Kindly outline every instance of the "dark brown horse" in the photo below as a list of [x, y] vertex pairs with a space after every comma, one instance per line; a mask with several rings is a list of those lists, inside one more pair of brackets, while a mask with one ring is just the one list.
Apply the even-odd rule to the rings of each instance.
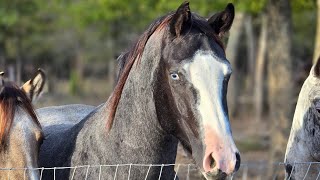
[[[1, 75], [0, 84], [0, 170], [0, 179], [39, 179], [39, 171], [34, 168], [39, 168], [38, 160], [38, 156], [40, 145], [43, 139], [43, 135], [41, 127], [31, 103], [31, 99], [36, 99], [40, 94], [43, 88], [45, 75], [40, 69], [36, 76], [25, 84], [20, 88], [12, 82], [5, 82]], [[29, 170], [24, 170], [25, 167]]]
[[[227, 84], [232, 71], [230, 64], [226, 58], [224, 48], [221, 39], [225, 32], [229, 30], [232, 24], [234, 16], [234, 8], [232, 4], [228, 4], [225, 10], [212, 16], [208, 20], [192, 13], [189, 8], [189, 3], [185, 2], [177, 10], [154, 21], [129, 51], [120, 57], [122, 66], [116, 86], [109, 100], [104, 104], [96, 108], [87, 116], [77, 124], [72, 126], [49, 124], [45, 118], [40, 121], [51, 125], [45, 127], [46, 140], [41, 148], [40, 157], [41, 165], [47, 167], [118, 164], [173, 164], [175, 160], [178, 141], [182, 143], [183, 147], [192, 157], [207, 179], [223, 179], [237, 171], [240, 165], [240, 155], [234, 143], [230, 127], [226, 100]], [[154, 167], [148, 170], [148, 167], [122, 166], [117, 169], [117, 179], [150, 179], [158, 179], [160, 171], [162, 179], [173, 179], [175, 174], [172, 165], [164, 168]], [[96, 166], [89, 168], [78, 168], [74, 171], [56, 170], [56, 178], [61, 179], [71, 178], [80, 179], [86, 178], [93, 179], [100, 177], [107, 179], [114, 179], [115, 168], [107, 168], [101, 171]], [[45, 174], [46, 179], [53, 179], [53, 170]], [[46, 113], [50, 113], [49, 107]]]

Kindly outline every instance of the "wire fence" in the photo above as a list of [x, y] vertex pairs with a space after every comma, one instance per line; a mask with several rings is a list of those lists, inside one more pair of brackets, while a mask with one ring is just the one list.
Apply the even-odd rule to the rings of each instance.
[[[81, 169], [86, 172], [83, 179], [87, 180], [92, 178], [88, 178], [89, 170], [91, 169], [95, 169], [99, 171], [99, 175], [95, 179], [100, 180], [106, 178], [102, 176], [103, 172], [107, 168], [113, 168], [113, 178], [111, 179], [117, 180], [119, 168], [123, 167], [127, 167], [127, 172], [126, 179], [131, 180], [130, 176], [133, 168], [136, 167], [143, 167], [147, 169], [144, 180], [148, 179], [148, 176], [151, 169], [155, 167], [160, 168], [158, 180], [160, 180], [163, 175], [164, 168], [169, 167], [174, 167], [175, 173], [173, 180], [179, 179], [182, 180], [200, 180], [204, 179], [204, 178], [198, 169], [196, 165], [192, 164], [116, 164], [114, 165], [86, 165], [70, 167], [34, 168], [0, 168], [1, 175], [2, 177], [5, 171], [6, 178], [0, 177], [0, 179], [5, 179], [12, 180], [11, 175], [17, 171], [24, 172], [24, 179], [27, 179], [26, 175], [28, 171], [39, 171], [40, 176], [40, 180], [46, 180], [43, 177], [43, 173], [46, 171], [53, 171], [53, 177], [52, 179], [56, 180], [56, 172], [60, 170], [70, 170], [71, 179], [76, 179], [75, 176], [76, 171]], [[280, 179], [284, 179], [285, 169], [286, 164], [282, 162], [278, 163], [271, 164], [271, 165], [265, 162], [251, 162], [247, 163], [242, 163], [238, 172], [237, 172], [230, 178], [233, 180], [249, 180]], [[304, 180], [306, 179], [310, 179], [310, 174], [313, 173], [312, 179], [320, 180], [320, 162], [296, 162], [292, 164], [292, 171], [297, 169], [303, 173], [300, 179]], [[286, 178], [291, 179], [291, 174]], [[316, 170], [316, 177], [315, 174], [314, 170]]]

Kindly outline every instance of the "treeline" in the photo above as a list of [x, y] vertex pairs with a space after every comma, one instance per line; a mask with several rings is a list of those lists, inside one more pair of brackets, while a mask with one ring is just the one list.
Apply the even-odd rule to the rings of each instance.
[[[27, 1], [13, 0], [2, 0], [0, 3], [0, 67], [9, 67], [11, 77], [19, 82], [22, 76], [22, 73], [31, 72], [33, 68], [42, 67], [52, 74], [60, 78], [69, 78], [73, 76], [80, 76], [76, 79], [81, 79], [84, 72], [97, 76], [108, 74], [108, 62], [125, 49], [152, 20], [162, 15], [175, 9], [181, 2], [177, 1], [163, 0], [159, 1], [125, 0], [121, 1], [107, 0], [96, 0], [92, 1], [76, 0], [71, 0], [63, 1], [57, 0], [51, 1], [31, 0]], [[265, 6], [266, 0], [256, 1], [246, 0], [242, 1], [232, 0], [236, 7], [236, 12], [246, 14], [253, 17], [254, 23], [259, 24], [259, 17]], [[202, 15], [208, 15], [214, 13], [214, 11], [224, 7], [227, 1], [223, 0], [218, 0], [214, 2], [207, 0], [199, 0], [192, 3], [193, 11], [197, 12]], [[311, 1], [302, 2], [295, 0], [294, 3], [297, 10], [305, 9], [314, 11], [315, 2]], [[303, 43], [311, 42], [303, 39]], [[306, 28], [308, 30], [315, 28]], [[301, 23], [305, 23], [304, 19]]]
[[[84, 72], [90, 73], [96, 76], [108, 74], [108, 69], [109, 61], [114, 60], [114, 57], [124, 50], [152, 20], [162, 15], [175, 9], [182, 2], [165, 0], [158, 1], [126, 0], [121, 1], [107, 0], [96, 0], [92, 1], [76, 0], [70, 0], [64, 1], [56, 0], [52, 1], [32, 0], [27, 1], [13, 0], [2, 0], [0, 3], [0, 67], [5, 67], [9, 68], [11, 78], [19, 82], [21, 77], [25, 77], [20, 73], [31, 72], [33, 68], [42, 67], [52, 75], [62, 78], [67, 78], [78, 76], [77, 79], [81, 79]], [[222, 0], [213, 2], [206, 0], [200, 0], [195, 2], [191, 2], [195, 12], [204, 15], [208, 15], [213, 13], [216, 9], [220, 9], [224, 7], [226, 2]], [[239, 9], [245, 9], [251, 12], [259, 12], [265, 1], [254, 2], [244, 1], [235, 4], [239, 4]]]

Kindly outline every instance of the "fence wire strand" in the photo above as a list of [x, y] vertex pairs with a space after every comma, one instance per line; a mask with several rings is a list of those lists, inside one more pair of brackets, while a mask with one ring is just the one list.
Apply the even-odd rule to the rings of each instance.
[[99, 180], [101, 180], [101, 175], [102, 169], [102, 165], [100, 165], [99, 168]]
[[[152, 176], [154, 176], [154, 168], [159, 168], [155, 171], [159, 174], [157, 179], [160, 180], [164, 177], [166, 171], [167, 170], [163, 168], [171, 167], [175, 169], [175, 173], [173, 175], [173, 180], [175, 180], [181, 176], [185, 179], [189, 180], [194, 179], [200, 179], [201, 173], [199, 173], [198, 168], [193, 164], [116, 164], [112, 165], [85, 165], [70, 167], [53, 167], [47, 168], [43, 167], [37, 168], [0, 168], [0, 171], [7, 171], [6, 175], [8, 180], [13, 177], [12, 174], [13, 171], [23, 171], [24, 179], [28, 179], [28, 175], [38, 170], [39, 172], [39, 180], [42, 180], [45, 171], [49, 170], [53, 171], [53, 179], [55, 180], [58, 178], [57, 171], [61, 170], [70, 169], [71, 179], [75, 179], [76, 172], [84, 172], [84, 179], [91, 179], [91, 171], [99, 172], [96, 178], [100, 180], [104, 178], [102, 174], [106, 171], [110, 172], [114, 171], [113, 179], [116, 180], [120, 176], [119, 172], [124, 173], [126, 174], [120, 174], [126, 176], [128, 180], [133, 179], [137, 172], [135, 167], [141, 167], [145, 168], [143, 176], [145, 180], [150, 179], [150, 174], [152, 171]], [[271, 165], [265, 162], [260, 162], [252, 163], [242, 163], [238, 172], [234, 173], [230, 179], [236, 180], [239, 179], [246, 180], [253, 179], [257, 180], [266, 179], [267, 175], [266, 168], [274, 168], [273, 174], [270, 176], [270, 179], [276, 179], [280, 176], [284, 176], [285, 168], [287, 164], [282, 162]], [[291, 180], [293, 177], [293, 172], [298, 171], [302, 172], [300, 180], [310, 179], [311, 174], [315, 178], [320, 180], [320, 162], [293, 162], [291, 170], [292, 173], [288, 174], [286, 179]], [[119, 171], [119, 167], [129, 167], [126, 169]], [[105, 169], [107, 168], [113, 168], [111, 169]]]
[[116, 180], [118, 168], [120, 166], [118, 165], [117, 164], [114, 176], [114, 180]]
[[130, 164], [129, 169], [128, 176], [128, 180], [130, 180], [130, 176], [132, 164]]
[[40, 173], [40, 180], [42, 180], [43, 173], [44, 169], [44, 167], [42, 167]]
[[316, 180], [318, 180], [320, 175], [320, 171], [319, 170]]
[[178, 164], [177, 167], [174, 178], [174, 180], [176, 180], [177, 176], [180, 166], [180, 164]]
[[160, 171], [158, 180], [162, 179], [161, 178], [162, 173], [164, 165], [163, 163], [160, 170]]
[[147, 173], [145, 177], [145, 180], [147, 180], [147, 178], [149, 174], [151, 167], [151, 163], [147, 171]]
[[[295, 167], [295, 163], [294, 161], [292, 168], [292, 170], [290, 171], [293, 172]], [[289, 177], [287, 178], [290, 180], [292, 175], [292, 173], [290, 173]]]
[[72, 175], [71, 180], [75, 179], [74, 178], [75, 172], [77, 168], [77, 166], [76, 166], [72, 169], [74, 169]]
[[309, 171], [312, 164], [310, 163], [304, 177], [303, 180], [305, 180]]
[[88, 176], [90, 165], [88, 165], [86, 172], [85, 180], [89, 179], [88, 178]]

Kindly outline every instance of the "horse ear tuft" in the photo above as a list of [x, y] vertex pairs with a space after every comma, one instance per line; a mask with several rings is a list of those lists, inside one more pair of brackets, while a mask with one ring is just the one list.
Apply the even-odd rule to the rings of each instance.
[[213, 28], [214, 32], [221, 37], [227, 32], [229, 31], [232, 25], [234, 18], [235, 12], [234, 7], [232, 3], [230, 3], [226, 6], [225, 10], [215, 14], [208, 19], [208, 21], [209, 25]]
[[183, 29], [190, 23], [191, 19], [191, 13], [189, 5], [189, 2], [185, 1], [185, 2], [181, 4], [174, 14], [170, 23], [170, 32], [174, 35], [178, 37], [181, 35]]

